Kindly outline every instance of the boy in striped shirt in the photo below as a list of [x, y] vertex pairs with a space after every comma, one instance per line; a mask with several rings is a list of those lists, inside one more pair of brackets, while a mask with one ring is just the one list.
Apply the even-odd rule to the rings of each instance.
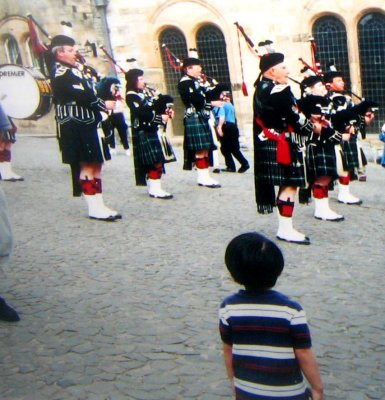
[[266, 400], [271, 399], [304, 400], [309, 398], [303, 374], [311, 386], [311, 393], [313, 400], [323, 400], [323, 386], [316, 358], [311, 347], [311, 338], [304, 311], [299, 304], [280, 292], [272, 290], [284, 266], [283, 256], [279, 248], [270, 240], [258, 233], [245, 233], [234, 238], [227, 247], [225, 255], [225, 263], [234, 281], [246, 287], [225, 299], [220, 306], [220, 333], [224, 348], [224, 356], [227, 372], [233, 386], [236, 400]]

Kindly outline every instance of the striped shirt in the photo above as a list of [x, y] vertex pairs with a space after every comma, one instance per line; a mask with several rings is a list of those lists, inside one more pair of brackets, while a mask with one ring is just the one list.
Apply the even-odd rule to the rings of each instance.
[[294, 349], [305, 349], [311, 347], [311, 338], [304, 311], [300, 305], [286, 296], [276, 291], [271, 290], [258, 292], [240, 290], [239, 292], [226, 298], [221, 305], [219, 313], [220, 321], [219, 325], [221, 337], [224, 343], [232, 346], [232, 357], [237, 400], [263, 400], [272, 399], [303, 400], [306, 387], [299, 364], [295, 356]]

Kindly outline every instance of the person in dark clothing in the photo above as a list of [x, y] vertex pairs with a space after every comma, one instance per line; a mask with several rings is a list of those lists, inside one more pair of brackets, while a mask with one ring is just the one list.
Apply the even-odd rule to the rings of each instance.
[[148, 193], [150, 197], [165, 200], [172, 199], [173, 195], [163, 190], [161, 183], [161, 179], [164, 172], [164, 164], [176, 161], [175, 155], [171, 145], [166, 135], [165, 130], [168, 120], [174, 116], [172, 97], [167, 95], [159, 95], [155, 96], [146, 88], [146, 84], [143, 76], [145, 71], [136, 68], [129, 70], [126, 74], [126, 102], [130, 110], [131, 116], [132, 137], [136, 184], [140, 186], [148, 185]]
[[249, 169], [249, 163], [240, 150], [239, 135], [239, 130], [236, 119], [234, 106], [231, 101], [231, 94], [227, 91], [223, 91], [220, 98], [223, 102], [223, 107], [215, 107], [213, 110], [216, 122], [216, 127], [218, 138], [221, 144], [221, 151], [225, 160], [226, 168], [224, 171], [229, 172], [236, 172], [236, 166], [233, 157], [239, 162], [241, 166], [238, 170], [239, 173], [243, 173]]
[[113, 221], [122, 217], [118, 212], [107, 207], [104, 203], [102, 195], [102, 186], [101, 173], [104, 160], [110, 158], [108, 147], [100, 138], [98, 132], [98, 125], [105, 114], [107, 118], [107, 109], [113, 109], [114, 101], [104, 101], [97, 97], [93, 81], [86, 74], [79, 64], [77, 52], [74, 39], [64, 35], [57, 35], [52, 40], [50, 49], [56, 60], [51, 71], [51, 78], [59, 135], [59, 141], [63, 163], [79, 167], [79, 177], [81, 190], [88, 207], [88, 218], [104, 221]]
[[[184, 165], [184, 169], [191, 169], [194, 162], [197, 170], [197, 182], [199, 186], [211, 188], [218, 188], [222, 186], [211, 177], [209, 173], [210, 161], [210, 155], [217, 147], [214, 142], [213, 133], [209, 124], [212, 108], [216, 106], [222, 106], [223, 102], [215, 99], [217, 93], [213, 89], [206, 86], [202, 80], [202, 69], [200, 59], [193, 57], [189, 57], [182, 61], [183, 72], [178, 84], [178, 90], [182, 101], [185, 107], [184, 124], [184, 147], [186, 158]], [[215, 97], [210, 95], [215, 93]]]
[[[312, 123], [298, 110], [295, 98], [288, 83], [288, 72], [282, 53], [268, 53], [260, 58], [260, 75], [257, 80], [253, 102], [254, 108], [254, 145], [255, 191], [258, 212], [262, 214], [273, 213], [273, 207], [278, 206], [278, 223], [277, 239], [300, 244], [310, 244], [309, 238], [302, 233], [294, 229], [292, 221], [296, 194], [299, 188], [306, 186], [304, 161], [305, 145], [308, 136], [313, 132], [321, 132], [321, 123]], [[275, 186], [278, 186], [278, 195], [275, 197]]]

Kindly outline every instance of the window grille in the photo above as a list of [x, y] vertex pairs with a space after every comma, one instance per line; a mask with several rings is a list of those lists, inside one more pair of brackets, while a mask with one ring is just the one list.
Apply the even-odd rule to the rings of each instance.
[[[165, 44], [172, 53], [181, 61], [187, 56], [187, 47], [185, 38], [182, 32], [177, 29], [173, 28], [169, 28], [162, 32], [159, 38], [159, 47], [161, 50], [161, 54], [164, 73], [165, 78], [166, 82], [166, 86], [169, 94], [174, 96], [178, 96], [177, 85], [181, 75], [181, 71], [173, 67], [167, 57], [162, 45]], [[173, 62], [177, 62], [174, 59]]]
[[13, 36], [9, 35], [8, 34], [5, 38], [4, 42], [5, 50], [8, 62], [8, 63], [13, 64], [22, 65], [22, 61], [19, 46], [16, 40]]
[[375, 120], [368, 130], [378, 132], [380, 128], [385, 121], [385, 81], [384, 77], [385, 57], [385, 15], [378, 13], [371, 13], [364, 16], [358, 23], [358, 30], [359, 48], [362, 88], [363, 97], [375, 101], [379, 104], [379, 110], [376, 114]]
[[335, 17], [330, 16], [326, 16], [318, 19], [313, 26], [313, 35], [317, 48], [317, 57], [324, 72], [329, 70], [328, 66], [331, 64], [335, 65], [338, 71], [341, 71], [345, 80], [347, 89], [350, 89], [351, 83], [350, 79], [349, 64], [347, 45], [347, 36], [345, 27], [342, 22]]
[[197, 50], [202, 63], [203, 72], [210, 78], [213, 78], [217, 81], [228, 86], [231, 91], [231, 86], [225, 39], [223, 33], [216, 27], [212, 25], [205, 25], [198, 30], [197, 35]]
[[[161, 33], [159, 37], [159, 46], [161, 53], [162, 62], [167, 91], [167, 93], [174, 97], [174, 103], [175, 117], [172, 121], [173, 131], [174, 135], [183, 135], [184, 129], [183, 122], [184, 110], [184, 106], [180, 98], [177, 87], [181, 75], [181, 71], [173, 67], [173, 66], [168, 59], [162, 45], [165, 44], [175, 57], [181, 61], [188, 55], [186, 41], [182, 32], [175, 28], [168, 28]], [[173, 62], [177, 63], [174, 59]]]

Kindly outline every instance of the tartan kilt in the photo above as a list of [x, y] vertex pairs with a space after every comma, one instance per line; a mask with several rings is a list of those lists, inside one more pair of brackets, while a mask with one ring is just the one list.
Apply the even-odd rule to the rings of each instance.
[[352, 170], [359, 167], [359, 160], [357, 144], [357, 142], [356, 144], [357, 139], [355, 135], [348, 141], [342, 141], [341, 143], [345, 161], [347, 166], [348, 170]]
[[98, 122], [86, 124], [71, 119], [63, 123], [58, 123], [59, 131], [59, 142], [62, 155], [62, 162], [65, 164], [77, 164], [81, 162], [92, 163], [102, 163], [106, 160], [103, 155], [103, 146], [98, 133]]
[[141, 165], [147, 167], [151, 167], [157, 163], [165, 163], [169, 162], [176, 161], [175, 157], [170, 158], [166, 158], [164, 154], [162, 146], [159, 139], [158, 132], [146, 132], [142, 130], [138, 130], [136, 133], [136, 145], [134, 150], [136, 154], [137, 159]]
[[189, 117], [185, 117], [184, 120], [185, 131], [184, 132], [184, 149], [194, 153], [201, 150], [215, 150], [218, 148], [214, 143], [212, 133], [207, 120], [202, 119], [198, 114], [194, 113]]
[[295, 160], [291, 165], [286, 165], [278, 164], [276, 160], [277, 154], [277, 142], [273, 140], [256, 140], [255, 145], [255, 154], [256, 172], [261, 183], [277, 186], [284, 186], [305, 187], [306, 185], [304, 161], [302, 152], [295, 149], [291, 143], [292, 158]]
[[306, 161], [308, 182], [314, 182], [315, 178], [322, 176], [328, 176], [334, 179], [338, 178], [336, 162], [335, 150], [334, 145], [324, 145], [310, 143], [307, 147]]

